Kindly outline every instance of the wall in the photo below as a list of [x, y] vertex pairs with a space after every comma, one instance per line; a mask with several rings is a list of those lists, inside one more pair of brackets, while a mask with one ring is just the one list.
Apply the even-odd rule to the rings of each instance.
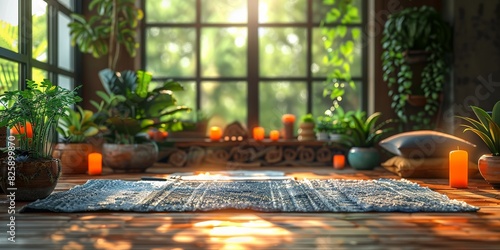
[[478, 106], [489, 111], [496, 102], [500, 100], [500, 1], [486, 0], [477, 0], [473, 1], [465, 0], [448, 0], [447, 3], [453, 11], [454, 37], [454, 48], [453, 79], [452, 92], [453, 99], [444, 119], [452, 123], [453, 131], [456, 135], [466, 139], [478, 145], [478, 149], [473, 160], [483, 153], [487, 153], [487, 150], [483, 143], [471, 132], [463, 133], [463, 128], [458, 125], [459, 121], [453, 119], [452, 115], [457, 115], [474, 117], [474, 115], [469, 107], [471, 105]]
[[[447, 82], [444, 88], [444, 109], [440, 124], [439, 130], [464, 138], [478, 145], [477, 152], [472, 152], [471, 160], [476, 161], [480, 154], [485, 153], [486, 149], [481, 141], [472, 133], [463, 133], [463, 128], [459, 126], [462, 120], [455, 119], [457, 115], [474, 117], [469, 105], [474, 105], [490, 110], [500, 98], [500, 0], [474, 0], [413, 1], [393, 0], [376, 0], [374, 10], [376, 24], [381, 23], [381, 20], [386, 20], [386, 15], [404, 7], [426, 5], [432, 5], [442, 13], [444, 19], [452, 25], [453, 31], [453, 52], [451, 56], [452, 66]], [[375, 87], [374, 96], [378, 97], [374, 101], [374, 110], [395, 116], [390, 108], [390, 100], [386, 98], [388, 89], [382, 78], [382, 72], [380, 57], [382, 50], [380, 42], [381, 35], [375, 36], [374, 65]]]

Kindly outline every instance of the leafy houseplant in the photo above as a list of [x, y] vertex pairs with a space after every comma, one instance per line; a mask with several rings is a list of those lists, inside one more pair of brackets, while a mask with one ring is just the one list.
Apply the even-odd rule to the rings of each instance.
[[63, 110], [67, 107], [81, 100], [77, 95], [76, 90], [69, 90], [54, 85], [46, 79], [40, 83], [28, 80], [26, 89], [6, 92], [0, 96], [0, 127], [4, 126], [12, 128], [19, 134], [13, 135], [17, 140], [10, 145], [7, 159], [3, 159], [0, 163], [3, 178], [1, 182], [2, 187], [6, 190], [7, 185], [13, 186], [6, 180], [10, 165], [15, 164], [16, 183], [16, 200], [32, 200], [48, 196], [55, 187], [60, 173], [60, 166], [58, 160], [52, 158], [54, 131], [60, 118], [67, 115]]
[[349, 117], [352, 121], [348, 129], [347, 142], [351, 147], [348, 154], [348, 159], [351, 166], [356, 169], [365, 170], [372, 169], [380, 163], [380, 157], [378, 151], [374, 146], [379, 142], [381, 138], [393, 129], [386, 126], [393, 120], [387, 120], [377, 124], [377, 122], [382, 115], [379, 111], [366, 118], [364, 114], [360, 116], [353, 115]]
[[484, 179], [497, 188], [500, 188], [500, 100], [494, 106], [491, 115], [481, 108], [475, 106], [471, 106], [472, 109], [477, 118], [477, 120], [467, 117], [460, 116], [458, 117], [469, 123], [461, 126], [465, 127], [464, 132], [469, 131], [473, 132], [481, 138], [492, 154], [486, 154], [480, 157], [478, 164], [480, 172]]
[[[103, 110], [101, 118], [105, 121], [109, 131], [107, 137], [108, 143], [103, 144], [103, 158], [104, 164], [116, 170], [131, 171], [143, 171], [155, 162], [158, 150], [155, 143], [146, 143], [147, 139], [142, 135], [150, 128], [159, 128], [170, 131], [182, 130], [181, 122], [175, 114], [190, 110], [190, 108], [178, 105], [173, 93], [184, 89], [177, 81], [168, 81], [150, 90], [151, 74], [140, 70], [136, 72], [132, 71], [115, 72], [109, 69], [103, 69], [99, 74], [102, 83], [106, 92], [97, 92], [103, 99], [102, 103], [90, 102], [99, 110]], [[144, 155], [131, 159], [132, 151], [152, 152], [150, 157]], [[110, 149], [122, 150], [122, 152], [117, 152]]]
[[316, 132], [316, 136], [318, 140], [323, 140], [325, 141], [329, 139], [329, 135], [331, 131], [332, 133], [333, 127], [333, 120], [331, 116], [324, 115], [322, 116], [317, 117], [316, 122], [315, 130]]
[[[397, 13], [390, 15], [384, 27], [382, 41], [383, 51], [382, 55], [383, 77], [390, 89], [389, 95], [392, 100], [391, 106], [402, 123], [411, 123], [411, 129], [434, 129], [434, 123], [432, 118], [439, 110], [440, 98], [449, 64], [446, 60], [446, 55], [451, 49], [451, 29], [447, 23], [443, 21], [439, 13], [433, 7], [424, 6], [404, 9]], [[415, 98], [421, 98], [423, 106], [411, 112], [409, 104]]]
[[135, 6], [135, 0], [92, 0], [89, 5], [89, 10], [94, 10], [98, 13], [87, 19], [83, 16], [78, 14], [72, 14], [73, 21], [69, 23], [70, 33], [72, 37], [72, 44], [78, 46], [82, 52], [91, 54], [96, 58], [108, 55], [108, 67], [114, 70], [120, 54], [121, 46], [124, 47], [131, 57], [135, 57], [139, 44], [136, 40], [136, 29], [140, 20], [143, 18], [143, 11]]
[[71, 108], [67, 107], [65, 111], [68, 115], [61, 118], [58, 125], [57, 130], [63, 137], [63, 141], [66, 142], [80, 143], [85, 141], [87, 138], [98, 134], [101, 128], [95, 123], [96, 115], [93, 111], [89, 110], [84, 110], [81, 106], [77, 106], [75, 110]]
[[62, 137], [63, 143], [58, 143], [55, 147], [52, 157], [60, 159], [63, 173], [66, 174], [86, 173], [88, 166], [88, 154], [93, 151], [93, 145], [87, 142], [87, 138], [97, 135], [104, 128], [97, 125], [95, 121], [97, 114], [89, 110], [85, 110], [78, 105], [75, 110], [67, 106], [65, 112], [68, 115], [60, 118], [57, 130]]

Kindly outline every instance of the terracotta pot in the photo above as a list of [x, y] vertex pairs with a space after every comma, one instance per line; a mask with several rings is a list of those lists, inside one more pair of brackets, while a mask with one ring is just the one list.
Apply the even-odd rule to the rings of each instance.
[[349, 165], [353, 168], [357, 170], [373, 170], [375, 167], [380, 165], [380, 155], [377, 149], [373, 147], [366, 148], [362, 147], [352, 147], [348, 153], [348, 159]]
[[407, 62], [410, 64], [414, 64], [425, 63], [428, 61], [428, 57], [430, 54], [431, 53], [424, 50], [407, 50], [402, 53], [405, 60]]
[[93, 153], [93, 148], [91, 144], [87, 143], [60, 143], [55, 146], [52, 156], [61, 160], [62, 172], [64, 174], [83, 174], [87, 172], [88, 168], [88, 154]]
[[425, 106], [427, 102], [427, 98], [423, 95], [408, 95], [407, 100], [407, 102], [411, 105], [415, 107], [421, 107]]
[[315, 124], [311, 122], [304, 122], [299, 125], [298, 134], [298, 138], [296, 138], [300, 141], [305, 141], [316, 140], [315, 131], [314, 133]]
[[145, 170], [153, 165], [157, 161], [158, 155], [158, 146], [154, 143], [130, 144], [111, 144], [105, 143], [103, 146], [103, 151], [102, 153], [104, 166], [111, 168], [115, 172], [145, 172]]
[[[15, 193], [15, 201], [32, 201], [44, 198], [51, 194], [56, 186], [61, 173], [61, 168], [60, 161], [57, 159], [20, 162], [14, 162], [15, 166], [9, 166], [9, 162], [4, 158], [0, 163], [0, 168], [1, 174], [0, 185], [6, 194]], [[15, 177], [12, 184], [9, 180], [9, 177], [12, 177], [15, 172]]]
[[500, 189], [500, 156], [494, 156], [490, 154], [485, 154], [480, 157], [478, 161], [478, 166], [480, 173], [486, 181], [492, 185], [495, 189]]

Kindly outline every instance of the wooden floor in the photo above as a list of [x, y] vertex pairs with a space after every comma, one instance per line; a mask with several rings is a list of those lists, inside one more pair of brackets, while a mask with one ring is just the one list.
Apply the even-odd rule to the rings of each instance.
[[[6, 196], [2, 194], [1, 205], [0, 249], [291, 249], [468, 249], [500, 249], [500, 191], [492, 189], [483, 179], [471, 179], [467, 190], [450, 188], [446, 179], [410, 179], [452, 198], [463, 201], [482, 208], [477, 213], [259, 213], [248, 211], [207, 212], [203, 213], [129, 213], [125, 212], [81, 213], [15, 213], [15, 243], [8, 242], [7, 225], [9, 218]], [[299, 178], [344, 178], [367, 179], [383, 177], [394, 178], [398, 177], [382, 169], [372, 171], [334, 170], [330, 167], [274, 167], [265, 170], [281, 170]], [[137, 180], [144, 176], [166, 176], [167, 173], [212, 170], [207, 167], [175, 169], [159, 164], [144, 174], [113, 174], [108, 171], [96, 178]], [[66, 190], [93, 177], [85, 175], [62, 176], [55, 191]], [[20, 209], [25, 203], [18, 202], [15, 209]], [[229, 170], [226, 168], [220, 168], [216, 170]]]

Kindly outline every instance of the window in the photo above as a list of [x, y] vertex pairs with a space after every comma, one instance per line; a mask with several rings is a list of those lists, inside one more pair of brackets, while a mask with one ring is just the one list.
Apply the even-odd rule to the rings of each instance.
[[[155, 81], [164, 81], [172, 78], [181, 82], [188, 91], [176, 94], [180, 103], [194, 108], [212, 116], [212, 123], [223, 126], [234, 121], [238, 121], [250, 128], [259, 125], [264, 127], [268, 131], [281, 128], [281, 116], [286, 113], [291, 113], [299, 117], [307, 113], [320, 115], [332, 106], [332, 100], [323, 96], [324, 84], [330, 71], [335, 69], [322, 62], [326, 52], [324, 48], [320, 23], [330, 8], [323, 5], [323, 0], [185, 0], [181, 1], [160, 0], [156, 1], [143, 1], [142, 7], [145, 11], [145, 23], [143, 21], [142, 64], [146, 70], [152, 73]], [[366, 53], [361, 38], [358, 34], [354, 44], [353, 63], [350, 70], [355, 89], [346, 88], [343, 101], [347, 109], [363, 108], [363, 102], [365, 78], [363, 58]], [[345, 33], [362, 33], [365, 0], [353, 0], [360, 12], [361, 19], [346, 23]], [[325, 25], [334, 29], [341, 24], [333, 22]]]
[[20, 0], [16, 1], [5, 1], [0, 11], [0, 94], [8, 90], [13, 90], [25, 87], [25, 79], [31, 79], [38, 81], [48, 78], [54, 83], [70, 89], [74, 88], [75, 70], [74, 64], [75, 58], [75, 51], [70, 42], [70, 35], [67, 25], [71, 19], [70, 14], [75, 10], [74, 1], [64, 0], [59, 1], [29, 0]]

